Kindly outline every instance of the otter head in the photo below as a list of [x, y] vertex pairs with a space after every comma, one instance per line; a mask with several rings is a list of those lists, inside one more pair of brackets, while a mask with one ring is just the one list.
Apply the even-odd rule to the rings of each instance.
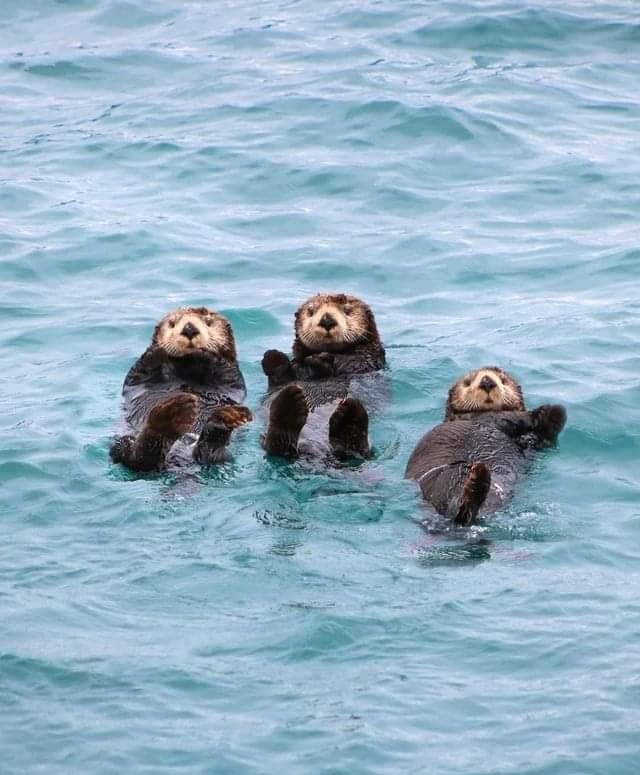
[[199, 353], [213, 354], [231, 360], [236, 360], [235, 341], [230, 323], [221, 315], [204, 307], [179, 308], [167, 315], [157, 324], [151, 345], [159, 346], [169, 355], [177, 358]]
[[495, 412], [500, 411], [525, 410], [525, 405], [521, 389], [513, 377], [503, 370], [497, 367], [484, 367], [468, 373], [458, 380], [449, 391], [445, 419], [454, 421], [457, 417], [477, 414], [489, 411]]
[[295, 313], [295, 330], [294, 355], [302, 355], [305, 351], [318, 352], [339, 352], [361, 343], [377, 341], [379, 337], [373, 314], [368, 305], [355, 297], [344, 294], [318, 294], [305, 301]]

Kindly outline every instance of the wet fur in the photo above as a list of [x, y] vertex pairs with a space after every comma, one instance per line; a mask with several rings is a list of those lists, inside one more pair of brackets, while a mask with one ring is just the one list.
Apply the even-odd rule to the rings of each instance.
[[[329, 446], [335, 458], [368, 457], [370, 453], [368, 438], [368, 414], [364, 404], [368, 393], [366, 387], [361, 391], [362, 377], [383, 369], [387, 362], [372, 310], [361, 300], [345, 294], [320, 294], [304, 302], [295, 314], [295, 336], [292, 348], [292, 358], [277, 350], [267, 351], [263, 358], [263, 370], [268, 378], [270, 420], [263, 444], [268, 454], [292, 459], [299, 455], [298, 440], [306, 424], [317, 426], [316, 435], [328, 433]], [[337, 322], [336, 328], [324, 334], [313, 321], [323, 313], [333, 315]], [[325, 408], [336, 405], [328, 418]]]
[[[185, 308], [169, 314], [156, 326], [151, 345], [129, 371], [124, 381], [123, 392], [127, 433], [114, 441], [110, 451], [113, 460], [138, 471], [156, 471], [166, 467], [170, 451], [179, 438], [186, 456], [207, 465], [226, 459], [226, 449], [232, 430], [252, 418], [249, 410], [239, 405], [246, 395], [245, 383], [237, 363], [233, 332], [229, 323], [220, 315], [206, 308]], [[172, 330], [184, 320], [194, 321], [194, 326], [199, 327], [198, 320], [210, 320], [215, 332], [209, 337], [202, 322], [201, 331], [193, 336], [202, 346], [193, 348], [187, 339]]]
[[517, 404], [518, 409], [505, 408], [498, 402], [495, 410], [489, 411], [480, 407], [474, 412], [458, 411], [467, 407], [457, 403], [459, 386], [470, 374], [458, 381], [449, 392], [445, 422], [436, 426], [421, 439], [409, 459], [405, 476], [418, 482], [423, 496], [438, 512], [460, 525], [468, 525], [480, 512], [489, 513], [502, 507], [512, 496], [519, 480], [526, 471], [538, 450], [555, 445], [566, 420], [566, 410], [560, 405], [544, 405], [533, 411], [526, 411], [521, 389], [509, 374], [499, 370], [517, 389], [517, 398], [510, 393], [506, 400], [507, 407]]

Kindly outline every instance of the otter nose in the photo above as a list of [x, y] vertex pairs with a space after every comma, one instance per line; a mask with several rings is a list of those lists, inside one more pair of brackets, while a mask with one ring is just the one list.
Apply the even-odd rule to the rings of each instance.
[[196, 336], [199, 333], [197, 328], [193, 324], [189, 322], [182, 328], [181, 334], [190, 340]]
[[482, 379], [479, 384], [479, 388], [486, 391], [488, 393], [496, 386], [496, 382], [489, 377], [485, 375]]
[[319, 322], [319, 325], [325, 329], [328, 332], [337, 325], [337, 321], [329, 314], [325, 313]]

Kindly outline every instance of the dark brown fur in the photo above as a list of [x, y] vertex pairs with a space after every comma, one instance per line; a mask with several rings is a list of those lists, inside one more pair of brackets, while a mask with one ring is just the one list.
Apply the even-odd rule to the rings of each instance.
[[[204, 307], [180, 309], [164, 317], [155, 328], [151, 345], [128, 372], [124, 385], [126, 420], [131, 432], [115, 440], [111, 448], [112, 460], [138, 471], [153, 471], [163, 469], [169, 451], [177, 439], [190, 432], [199, 436], [192, 453], [194, 458], [205, 465], [225, 460], [225, 451], [233, 429], [251, 419], [251, 411], [237, 404], [245, 395], [245, 384], [237, 363], [235, 343], [231, 326], [224, 317]], [[180, 331], [180, 322], [190, 318], [203, 332], [188, 341]], [[176, 331], [168, 333], [169, 341], [161, 337], [164, 326], [169, 331], [169, 326]], [[215, 326], [205, 334], [205, 325]], [[174, 343], [181, 338], [179, 346]]]
[[407, 465], [405, 476], [418, 482], [424, 498], [441, 514], [449, 517], [458, 524], [465, 525], [470, 523], [481, 509], [490, 512], [502, 507], [511, 496], [520, 477], [526, 470], [536, 451], [554, 445], [566, 421], [566, 410], [560, 405], [544, 405], [532, 411], [526, 410], [520, 386], [507, 373], [492, 367], [492, 371], [501, 372], [514, 388], [515, 399], [510, 393], [507, 408], [490, 411], [479, 408], [474, 412], [456, 412], [455, 404], [457, 382], [449, 392], [445, 422], [436, 426], [423, 437], [414, 450]]
[[[292, 358], [277, 350], [270, 350], [265, 353], [262, 364], [271, 391], [284, 389], [272, 400], [269, 425], [264, 443], [267, 453], [290, 458], [297, 456], [297, 441], [308, 414], [314, 407], [340, 398], [344, 399], [330, 419], [329, 440], [335, 455], [340, 458], [352, 456], [367, 457], [370, 453], [367, 436], [368, 426], [368, 414], [362, 402], [349, 394], [350, 378], [384, 369], [387, 362], [373, 313], [368, 305], [355, 297], [345, 294], [319, 294], [303, 302], [294, 315], [295, 336], [292, 347]], [[315, 329], [305, 335], [304, 326], [325, 308], [336, 311], [335, 329], [328, 330], [326, 339], [322, 337], [316, 339]], [[300, 395], [304, 398], [307, 408], [306, 413], [300, 409]], [[298, 383], [294, 394], [292, 383]]]

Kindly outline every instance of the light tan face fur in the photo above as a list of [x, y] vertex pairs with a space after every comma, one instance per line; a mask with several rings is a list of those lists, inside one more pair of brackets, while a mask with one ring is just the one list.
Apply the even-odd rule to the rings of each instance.
[[318, 352], [336, 350], [365, 339], [369, 332], [369, 321], [365, 305], [357, 298], [341, 294], [320, 294], [309, 299], [300, 308], [296, 316], [296, 332], [299, 339], [307, 348]]
[[161, 346], [170, 356], [179, 357], [199, 351], [219, 352], [233, 348], [233, 340], [230, 327], [225, 318], [213, 311], [203, 308], [183, 308], [170, 313], [159, 323], [154, 336], [154, 344]]
[[448, 417], [457, 414], [491, 411], [525, 410], [521, 389], [514, 379], [506, 372], [496, 367], [484, 367], [477, 370], [470, 372], [457, 381], [450, 392], [447, 413]]

